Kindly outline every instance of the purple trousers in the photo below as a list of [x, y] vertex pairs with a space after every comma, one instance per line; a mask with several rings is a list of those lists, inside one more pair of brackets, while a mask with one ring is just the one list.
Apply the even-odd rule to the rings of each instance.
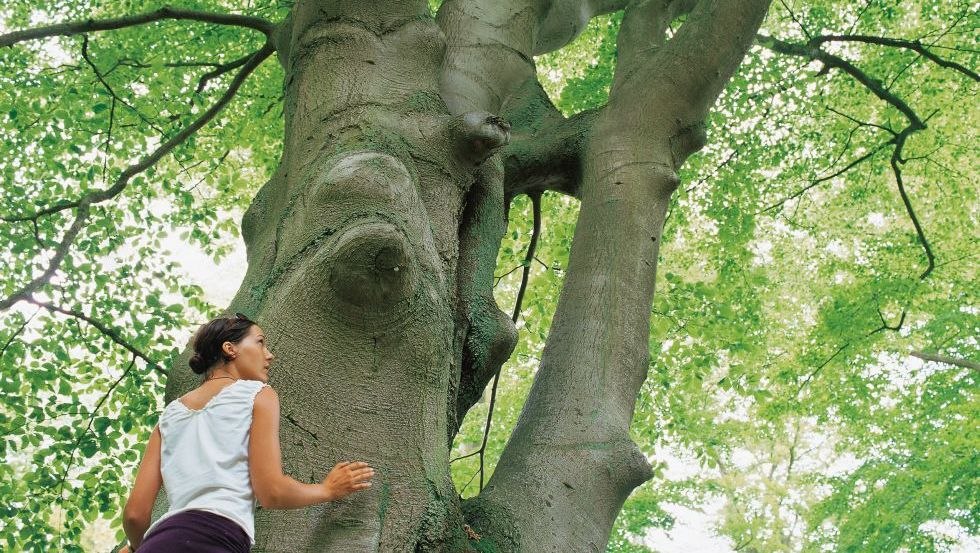
[[135, 553], [248, 553], [251, 547], [249, 538], [245, 530], [236, 522], [226, 517], [206, 511], [193, 509], [170, 516], [147, 534]]

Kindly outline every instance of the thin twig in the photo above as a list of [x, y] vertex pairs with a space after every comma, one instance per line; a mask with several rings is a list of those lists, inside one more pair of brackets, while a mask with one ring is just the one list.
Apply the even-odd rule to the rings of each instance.
[[213, 70], [204, 74], [200, 79], [196, 91], [198, 93], [202, 92], [209, 81], [237, 68], [247, 63], [253, 54], [248, 54], [236, 60], [220, 65]]
[[[919, 241], [925, 251], [928, 266], [919, 278], [924, 280], [935, 267], [935, 256], [926, 237], [922, 226], [912, 207], [910, 199], [904, 185], [900, 164], [904, 164], [907, 160], [902, 158], [902, 150], [909, 135], [926, 128], [926, 123], [938, 110], [924, 120], [919, 117], [906, 102], [894, 94], [878, 80], [873, 78], [843, 58], [829, 54], [820, 49], [819, 45], [825, 41], [818, 37], [803, 45], [790, 43], [770, 37], [759, 35], [760, 44], [777, 52], [822, 61], [826, 68], [838, 68], [850, 75], [874, 94], [901, 112], [909, 120], [906, 128], [896, 134], [892, 131], [893, 139], [885, 143], [895, 145], [890, 162], [903, 203], [915, 229]], [[920, 43], [860, 35], [843, 36], [831, 35], [829, 39], [852, 39], [871, 43], [907, 47], [921, 53], [927, 52]], [[845, 171], [871, 155], [861, 158], [844, 169]], [[767, 211], [783, 204], [785, 200], [762, 211]], [[796, 194], [801, 194], [817, 183], [813, 183]], [[935, 62], [937, 58], [933, 55], [930, 59]]]
[[878, 145], [874, 149], [862, 156], [852, 161], [845, 167], [831, 174], [816, 179], [812, 181], [806, 186], [789, 196], [761, 210], [756, 214], [769, 212], [781, 206], [791, 200], [801, 196], [808, 191], [821, 183], [837, 177], [863, 162], [871, 158], [887, 145], [893, 143], [893, 141], [889, 141]]
[[803, 24], [797, 17], [791, 8], [786, 4], [785, 0], [780, 0], [780, 2], [789, 14], [791, 18], [799, 27], [803, 33], [809, 40], [812, 36]]
[[758, 35], [759, 44], [776, 52], [790, 55], [799, 56], [822, 62], [826, 68], [837, 68], [850, 75], [871, 92], [897, 109], [905, 115], [914, 126], [925, 128], [924, 124], [915, 112], [910, 108], [906, 102], [884, 87], [881, 82], [873, 78], [848, 61], [838, 56], [830, 54], [817, 47], [812, 47], [808, 45], [792, 43], [764, 35]]
[[528, 282], [531, 264], [535, 253], [540, 233], [541, 217], [541, 191], [536, 191], [530, 197], [532, 202], [533, 218], [533, 227], [528, 250], [522, 265], [523, 269], [521, 283], [517, 296], [513, 313], [512, 314], [512, 320], [515, 324], [519, 317], [520, 310]]
[[58, 498], [63, 501], [63, 495], [64, 485], [73, 462], [75, 452], [78, 448], [83, 438], [88, 435], [94, 422], [95, 416], [101, 406], [108, 398], [112, 392], [118, 385], [128, 374], [132, 369], [135, 364], [136, 356], [134, 355], [129, 365], [116, 381], [111, 385], [106, 393], [100, 399], [90, 414], [86, 428], [83, 432], [80, 433], [71, 450], [69, 460], [67, 465], [59, 480], [59, 485]]
[[[0, 300], [0, 311], [4, 311], [19, 301], [29, 298], [31, 293], [43, 284], [48, 281], [58, 268], [66, 255], [70, 246], [79, 233], [88, 218], [90, 210], [89, 203], [85, 197], [78, 204], [75, 220], [64, 235], [47, 267], [43, 273], [23, 286], [7, 298]], [[31, 218], [36, 220], [36, 216]]]
[[[124, 189], [130, 178], [150, 167], [202, 127], [227, 105], [237, 92], [241, 85], [251, 72], [274, 51], [270, 42], [250, 56], [250, 60], [238, 73], [219, 100], [188, 126], [149, 155], [136, 164], [129, 166], [120, 176], [112, 188], [91, 193], [87, 197], [90, 204], [98, 203], [112, 198]], [[64, 201], [29, 215], [0, 217], [0, 219], [11, 221], [26, 220], [79, 206], [83, 200], [76, 201]]]
[[814, 370], [808, 375], [798, 388], [796, 392], [796, 396], [797, 398], [802, 391], [821, 370], [850, 345], [850, 341], [841, 346], [830, 356], [826, 359]]
[[148, 366], [164, 376], [168, 376], [168, 372], [160, 366], [146, 354], [138, 349], [122, 336], [120, 332], [110, 327], [98, 320], [83, 313], [71, 309], [67, 309], [47, 302], [42, 302], [29, 297], [28, 302], [46, 309], [76, 318], [85, 321], [94, 327], [107, 337], [130, 352], [135, 356], [144, 360]]
[[859, 120], [849, 115], [835, 109], [827, 105], [826, 109], [855, 123], [860, 127], [871, 127], [883, 130], [894, 136], [898, 134], [897, 132], [885, 126], [880, 125]]
[[163, 136], [165, 132], [137, 108], [118, 95], [105, 79], [104, 75], [90, 58], [88, 51], [89, 40], [88, 35], [83, 35], [83, 39], [81, 53], [84, 61], [88, 64], [95, 74], [98, 80], [110, 95], [114, 101], [118, 101], [131, 111], [136, 114], [138, 118]]
[[7, 339], [2, 347], [0, 347], [0, 359], [2, 359], [7, 349], [20, 333], [24, 331], [24, 330], [36, 316], [40, 312], [41, 308], [39, 307], [35, 312], [20, 325]]
[[107, 182], [107, 168], [109, 157], [109, 152], [113, 127], [116, 103], [116, 97], [113, 95], [110, 109], [109, 122], [108, 126], [107, 137], [105, 142], [104, 157], [102, 172], [102, 179], [103, 187]]
[[[533, 228], [531, 237], [523, 264], [522, 282], [518, 292], [511, 320], [516, 323], [520, 315], [520, 311], [529, 277], [530, 268], [535, 256], [535, 252], [540, 234], [541, 220], [541, 190], [530, 194], [533, 213]], [[487, 416], [481, 446], [477, 451], [460, 457], [454, 460], [466, 458], [475, 455], [479, 455], [479, 490], [482, 491], [484, 486], [485, 462], [485, 453], [491, 426], [499, 380], [502, 366], [497, 368], [494, 376]], [[472, 478], [463, 487], [463, 491], [472, 482]]]

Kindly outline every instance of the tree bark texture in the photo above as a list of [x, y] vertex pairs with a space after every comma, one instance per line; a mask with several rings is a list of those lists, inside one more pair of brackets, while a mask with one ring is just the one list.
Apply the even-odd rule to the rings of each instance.
[[[769, 0], [625, 2], [597, 1], [449, 0], [432, 19], [426, 1], [396, 2], [300, 0], [273, 34], [278, 57], [285, 70], [285, 140], [279, 169], [257, 194], [241, 222], [249, 262], [246, 276], [228, 311], [245, 311], [262, 325], [278, 358], [270, 378], [281, 397], [284, 470], [297, 479], [314, 483], [339, 460], [365, 460], [378, 470], [374, 486], [344, 500], [300, 510], [256, 512], [257, 552], [475, 551], [463, 524], [484, 536], [478, 546], [519, 552], [604, 550], [616, 515], [630, 492], [650, 476], [649, 463], [627, 435], [635, 401], [648, 365], [649, 314], [664, 214], [684, 159], [704, 144], [703, 117], [746, 52]], [[449, 474], [449, 447], [465, 415], [512, 352], [518, 335], [491, 295], [494, 265], [506, 224], [506, 206], [515, 195], [545, 190], [575, 195], [582, 201], [566, 278], [539, 370], [521, 417], [485, 490], [475, 498], [461, 502]], [[616, 77], [607, 107], [566, 119], [551, 105], [537, 81], [532, 56], [562, 47], [576, 36], [592, 16], [625, 7]], [[199, 379], [189, 371], [174, 370], [165, 395], [168, 402], [196, 386]], [[674, 36], [666, 40], [667, 24], [688, 15]]]

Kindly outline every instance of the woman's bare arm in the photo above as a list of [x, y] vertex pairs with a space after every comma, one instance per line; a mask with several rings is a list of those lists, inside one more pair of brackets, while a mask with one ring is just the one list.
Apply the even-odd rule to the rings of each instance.
[[143, 535], [149, 526], [153, 507], [158, 493], [163, 483], [161, 471], [161, 451], [162, 439], [158, 425], [151, 434], [135, 479], [134, 486], [124, 508], [123, 527], [132, 547], [138, 547], [143, 539]]

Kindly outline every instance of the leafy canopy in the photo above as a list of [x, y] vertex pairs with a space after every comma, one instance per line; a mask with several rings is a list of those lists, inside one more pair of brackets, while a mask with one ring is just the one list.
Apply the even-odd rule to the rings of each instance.
[[[715, 531], [741, 551], [944, 551], [960, 534], [978, 534], [977, 381], [976, 223], [976, 78], [947, 64], [977, 68], [976, 12], [968, 2], [776, 2], [752, 51], [711, 114], [707, 147], [687, 162], [666, 223], [651, 323], [650, 368], [634, 417], [632, 436], [655, 462], [656, 477], [632, 494], [620, 516], [608, 551], [650, 551], [641, 538], [674, 525], [678, 505], [697, 508], [721, 500]], [[219, 260], [239, 243], [237, 221], [252, 196], [275, 168], [282, 145], [282, 71], [272, 60], [259, 66], [216, 118], [128, 183], [112, 200], [95, 204], [56, 272], [31, 297], [0, 313], [0, 498], [0, 544], [9, 550], [102, 550], [107, 526], [111, 542], [122, 538], [120, 516], [140, 455], [162, 405], [165, 372], [193, 329], [218, 311], [166, 248], [197, 247]], [[28, 42], [0, 50], [1, 216], [17, 218], [112, 185], [129, 166], [192, 123], [220, 98], [236, 74], [231, 65], [262, 46], [262, 34], [237, 27], [168, 21], [137, 27]], [[528, 392], [562, 283], [577, 212], [575, 200], [549, 193], [544, 196], [541, 233], [519, 322], [521, 341], [502, 373], [485, 460], [491, 472]], [[565, 114], [602, 107], [614, 69], [620, 13], [596, 18], [572, 45], [537, 59], [540, 79]], [[32, 219], [0, 222], [3, 299], [43, 272], [76, 216], [70, 209]], [[55, 21], [107, 18], [156, 9], [158, 3], [62, 1], [43, 11], [25, 0], [12, 0], [0, 8], [0, 33]], [[506, 311], [515, 299], [531, 228], [531, 201], [516, 198], [498, 261], [497, 299]], [[290, 7], [278, 2], [182, 2], [182, 8], [241, 13], [279, 22]], [[906, 46], [837, 39], [815, 45], [830, 57], [816, 60], [792, 48], [837, 34], [917, 41], [946, 66]], [[488, 401], [474, 407], [454, 445], [454, 457], [480, 448]], [[479, 459], [470, 457], [452, 463], [453, 475], [464, 498], [476, 494]], [[910, 116], [880, 91], [902, 101], [927, 127], [904, 134], [898, 163], [892, 161]], [[867, 83], [833, 63], [843, 59], [872, 79]]]

